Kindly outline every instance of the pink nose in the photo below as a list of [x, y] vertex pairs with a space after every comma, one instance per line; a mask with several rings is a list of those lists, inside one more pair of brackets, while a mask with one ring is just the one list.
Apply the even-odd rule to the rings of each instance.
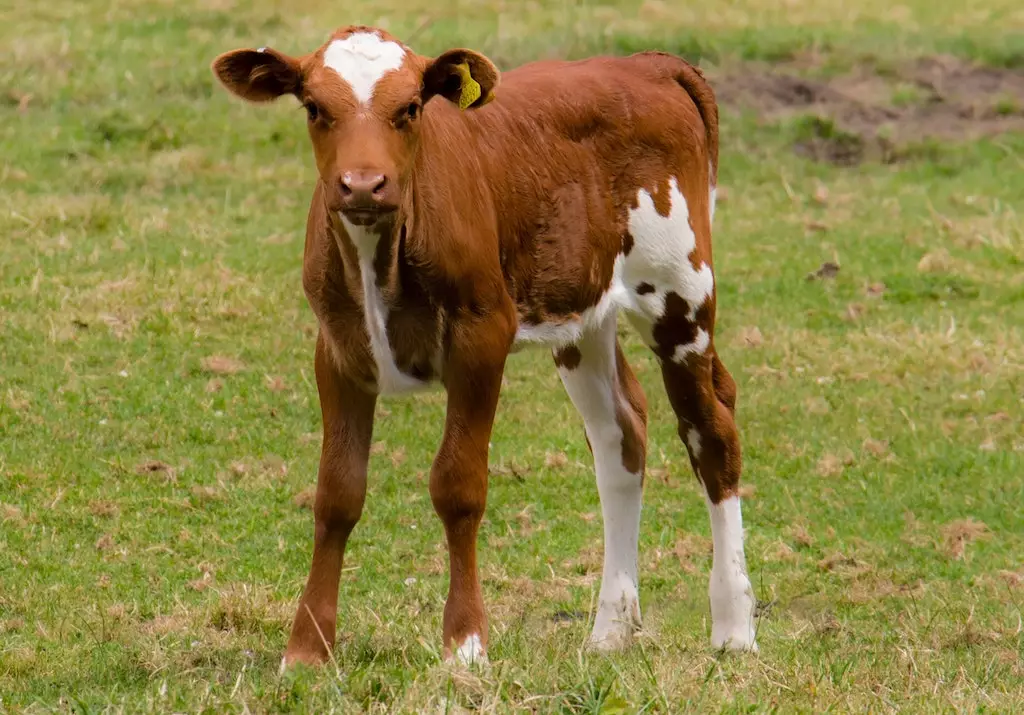
[[351, 171], [344, 174], [340, 181], [340, 191], [342, 202], [342, 211], [355, 210], [381, 210], [385, 208], [386, 199], [385, 190], [388, 183], [386, 175], [376, 172]]

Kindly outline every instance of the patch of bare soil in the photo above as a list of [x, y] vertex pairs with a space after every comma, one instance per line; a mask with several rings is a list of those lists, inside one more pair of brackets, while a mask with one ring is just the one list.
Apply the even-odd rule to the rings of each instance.
[[1024, 72], [976, 65], [948, 55], [920, 59], [884, 72], [865, 67], [849, 74], [823, 79], [800, 76], [797, 65], [747, 66], [739, 70], [713, 73], [710, 79], [722, 106], [754, 111], [767, 122], [800, 116], [808, 117], [793, 150], [810, 158], [839, 165], [855, 165], [870, 158], [888, 162], [900, 161], [905, 155], [900, 147], [926, 140], [967, 141], [1011, 131], [1024, 131]]

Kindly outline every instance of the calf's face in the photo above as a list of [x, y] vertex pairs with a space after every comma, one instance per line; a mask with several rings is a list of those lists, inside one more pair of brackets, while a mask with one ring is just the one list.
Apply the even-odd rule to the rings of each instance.
[[296, 97], [305, 109], [319, 175], [324, 184], [329, 210], [342, 213], [353, 225], [370, 225], [399, 208], [418, 148], [424, 104], [437, 94], [465, 109], [481, 107], [491, 99], [500, 74], [483, 54], [457, 48], [432, 59], [417, 55], [381, 29], [351, 26], [335, 32], [327, 43], [315, 52], [296, 59], [270, 48], [236, 50], [222, 54], [213, 63], [212, 70], [229, 91], [252, 102], [268, 102], [288, 93]]

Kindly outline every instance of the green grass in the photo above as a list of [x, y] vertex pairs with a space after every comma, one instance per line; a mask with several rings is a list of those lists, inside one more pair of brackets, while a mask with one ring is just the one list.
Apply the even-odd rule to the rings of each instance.
[[[311, 371], [315, 325], [299, 286], [302, 229], [314, 172], [303, 123], [293, 104], [247, 107], [216, 90], [206, 65], [220, 50], [268, 43], [296, 54], [316, 46], [333, 26], [350, 21], [383, 22], [427, 53], [462, 44], [485, 50], [507, 67], [532, 57], [665, 47], [725, 64], [813, 55], [839, 68], [946, 52], [997, 65], [1021, 65], [1024, 18], [1017, 2], [795, 3], [746, 0], [720, 4], [541, 2], [525, 13], [514, 3], [458, 2], [445, 11], [428, 2], [177, 2], [146, 0], [108, 4], [55, 0], [7, 9], [0, 33], [0, 559], [0, 711], [330, 711], [644, 712], [782, 710], [1019, 710], [1024, 708], [1024, 427], [1024, 136], [1008, 135], [968, 145], [925, 143], [897, 163], [838, 168], [799, 159], [790, 148], [806, 129], [802, 123], [763, 124], [748, 114], [725, 111], [721, 181], [727, 191], [716, 218], [720, 351], [739, 384], [745, 459], [747, 554], [754, 587], [768, 607], [759, 622], [759, 657], [725, 657], [708, 649], [708, 520], [650, 355], [630, 335], [627, 350], [651, 401], [652, 427], [641, 548], [641, 595], [647, 631], [636, 649], [609, 658], [582, 650], [600, 574], [600, 509], [582, 429], [545, 353], [513, 356], [493, 441], [489, 507], [481, 538], [482, 575], [491, 619], [491, 669], [469, 673], [442, 666], [438, 653], [446, 574], [441, 532], [424, 481], [441, 430], [441, 393], [382, 403], [366, 513], [351, 542], [342, 589], [336, 665], [279, 676], [277, 668], [311, 551], [312, 516], [303, 499], [317, 469], [319, 416]], [[841, 265], [832, 281], [806, 280], [825, 260]]]

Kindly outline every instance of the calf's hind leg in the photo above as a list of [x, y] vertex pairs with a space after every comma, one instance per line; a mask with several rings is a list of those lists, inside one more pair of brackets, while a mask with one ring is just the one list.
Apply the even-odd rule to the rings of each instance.
[[754, 620], [755, 599], [746, 571], [740, 501], [738, 491], [741, 468], [740, 444], [734, 417], [736, 390], [734, 382], [712, 347], [702, 354], [690, 354], [678, 361], [671, 357], [662, 359], [662, 373], [668, 396], [678, 421], [678, 432], [688, 451], [693, 469], [704, 487], [711, 524], [713, 543], [713, 561], [709, 589], [712, 617], [712, 647], [756, 651]]
[[641, 623], [638, 593], [637, 557], [643, 476], [646, 448], [646, 402], [641, 387], [630, 369], [616, 340], [616, 321], [613, 313], [594, 334], [584, 336], [578, 343], [556, 352], [555, 359], [562, 380], [571, 399], [583, 418], [587, 437], [593, 453], [604, 527], [604, 560], [598, 607], [590, 643], [600, 649], [616, 649], [629, 644]]

